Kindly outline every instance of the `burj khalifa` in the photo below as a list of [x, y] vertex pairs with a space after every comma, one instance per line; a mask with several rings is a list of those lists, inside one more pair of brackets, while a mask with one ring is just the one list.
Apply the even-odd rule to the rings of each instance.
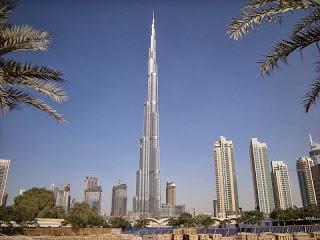
[[151, 41], [149, 50], [148, 69], [148, 89], [147, 98], [144, 104], [144, 131], [143, 135], [140, 139], [139, 149], [140, 151], [139, 168], [136, 173], [136, 195], [133, 200], [133, 210], [140, 214], [144, 214], [153, 216], [157, 216], [160, 210], [160, 203], [161, 199], [160, 194], [160, 157], [159, 134], [159, 122], [158, 99], [158, 68], [156, 58], [156, 42], [155, 19], [153, 13], [153, 18], [151, 30]]

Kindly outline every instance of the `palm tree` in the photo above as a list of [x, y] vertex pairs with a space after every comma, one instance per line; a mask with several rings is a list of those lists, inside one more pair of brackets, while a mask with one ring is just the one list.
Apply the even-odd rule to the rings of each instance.
[[[240, 17], [231, 20], [228, 31], [229, 36], [235, 40], [238, 40], [245, 36], [249, 31], [254, 29], [258, 25], [264, 22], [281, 22], [282, 17], [287, 13], [300, 10], [304, 10], [308, 12], [307, 16], [299, 20], [297, 24], [293, 28], [292, 32], [288, 38], [280, 41], [274, 45], [273, 49], [264, 54], [264, 59], [258, 62], [260, 65], [262, 75], [269, 75], [274, 69], [278, 68], [280, 62], [287, 64], [287, 58], [292, 52], [299, 51], [302, 55], [302, 50], [308, 46], [315, 45], [320, 52], [318, 44], [320, 40], [320, 0], [253, 0], [248, 3], [246, 7], [241, 10]], [[312, 84], [303, 99], [305, 111], [308, 112], [312, 106], [316, 103], [320, 96], [320, 61], [316, 61], [316, 71], [319, 75]]]
[[40, 31], [30, 26], [24, 25], [19, 26], [10, 24], [8, 21], [9, 16], [16, 6], [16, 2], [12, 0], [1, 0], [0, 3], [0, 108], [3, 114], [9, 111], [19, 109], [21, 104], [25, 104], [30, 105], [48, 113], [50, 117], [54, 118], [58, 122], [64, 122], [63, 116], [32, 93], [32, 91], [38, 92], [56, 102], [61, 102], [66, 101], [68, 97], [63, 89], [58, 86], [64, 81], [61, 72], [46, 66], [40, 66], [29, 63], [21, 63], [11, 59], [3, 58], [9, 53], [20, 51], [46, 51], [51, 40], [51, 35], [47, 32]]

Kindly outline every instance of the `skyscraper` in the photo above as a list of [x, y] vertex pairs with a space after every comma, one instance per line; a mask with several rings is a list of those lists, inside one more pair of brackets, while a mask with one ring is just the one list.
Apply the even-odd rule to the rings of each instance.
[[320, 205], [320, 164], [317, 164], [311, 167], [311, 169], [313, 182], [314, 188], [317, 204], [318, 205]]
[[3, 205], [4, 196], [6, 184], [7, 177], [10, 164], [10, 160], [8, 160], [0, 159], [0, 205]]
[[113, 186], [112, 195], [112, 201], [111, 212], [111, 216], [115, 216], [120, 217], [125, 216], [127, 211], [127, 185], [125, 184], [120, 184], [116, 186]]
[[84, 183], [84, 202], [88, 203], [90, 207], [92, 207], [96, 208], [98, 213], [100, 214], [101, 204], [101, 195], [102, 189], [100, 184], [99, 186], [99, 182], [97, 177], [93, 176], [87, 176]]
[[253, 181], [253, 185], [255, 198], [255, 205], [256, 209], [258, 209], [262, 212], [269, 214], [274, 208], [274, 202], [272, 186], [271, 175], [268, 156], [267, 153], [267, 143], [260, 143], [256, 138], [252, 138], [249, 149], [251, 164], [251, 168]]
[[65, 211], [67, 212], [69, 210], [70, 206], [70, 184], [66, 184], [65, 186], [55, 186], [55, 184], [52, 184], [50, 190], [52, 190], [54, 194], [55, 198], [55, 204], [56, 206], [61, 208]]
[[214, 156], [215, 171], [216, 185], [217, 205], [218, 217], [225, 218], [228, 214], [237, 213], [239, 210], [238, 197], [237, 182], [235, 169], [233, 145], [232, 141], [227, 141], [225, 137], [221, 136], [219, 140], [215, 143], [213, 148]]
[[149, 51], [148, 70], [148, 91], [147, 98], [144, 104], [144, 133], [142, 138], [141, 136], [139, 145], [140, 155], [139, 168], [136, 173], [136, 195], [133, 201], [133, 209], [140, 214], [158, 215], [160, 210], [160, 158], [159, 135], [159, 122], [158, 99], [158, 68], [156, 58], [156, 42], [155, 21], [154, 14], [151, 30], [151, 39]]
[[314, 165], [319, 164], [320, 164], [320, 144], [313, 141], [312, 137], [313, 136], [309, 135], [310, 143], [310, 149], [309, 153], [310, 157], [314, 162]]
[[166, 204], [171, 205], [176, 205], [176, 186], [175, 182], [167, 182], [166, 189]]
[[218, 209], [217, 211], [218, 207], [217, 209], [218, 204], [217, 206], [217, 201], [215, 198], [213, 201], [213, 217], [216, 218], [218, 217]]
[[293, 207], [291, 189], [287, 165], [282, 161], [273, 161], [271, 162], [272, 168], [272, 177], [273, 189], [275, 205], [276, 208], [285, 210]]
[[312, 175], [311, 171], [311, 167], [315, 165], [312, 159], [307, 157], [300, 157], [296, 162], [297, 173], [299, 182], [300, 190], [303, 206], [305, 207], [312, 204], [317, 204], [314, 187]]
[[8, 193], [6, 192], [4, 192], [2, 204], [2, 206], [6, 207], [8, 198]]

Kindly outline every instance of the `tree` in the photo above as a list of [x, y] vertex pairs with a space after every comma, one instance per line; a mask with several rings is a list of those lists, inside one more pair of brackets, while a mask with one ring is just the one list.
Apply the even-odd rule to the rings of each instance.
[[177, 219], [175, 218], [169, 218], [167, 226], [177, 227], [193, 227], [197, 225], [196, 222], [196, 220], [191, 214], [187, 213], [182, 213]]
[[21, 195], [15, 198], [14, 201], [13, 209], [15, 220], [18, 224], [24, 225], [35, 220], [36, 216], [37, 218], [41, 212], [54, 208], [55, 204], [55, 198], [53, 192], [45, 189], [37, 188], [33, 188], [26, 191]]
[[46, 51], [52, 38], [48, 32], [42, 31], [27, 25], [13, 25], [7, 21], [16, 5], [14, 0], [1, 0], [0, 3], [0, 109], [4, 115], [8, 111], [19, 109], [21, 104], [26, 104], [37, 108], [47, 113], [58, 122], [64, 122], [63, 116], [31, 92], [30, 90], [37, 92], [50, 99], [59, 103], [67, 100], [68, 98], [64, 90], [59, 85], [63, 82], [62, 73], [54, 69], [44, 66], [35, 65], [30, 63], [21, 63], [11, 59], [4, 58], [7, 54], [18, 51]]
[[120, 217], [116, 217], [114, 218], [110, 221], [112, 229], [113, 228], [120, 228], [125, 229], [123, 228], [129, 227], [131, 226], [129, 222], [126, 220]]
[[215, 219], [214, 221], [209, 215], [200, 214], [200, 215], [195, 216], [195, 222], [197, 226], [203, 227], [207, 229], [208, 227], [213, 225], [215, 223]]
[[226, 227], [226, 225], [230, 224], [230, 220], [226, 219], [225, 219], [221, 221], [220, 220], [219, 227]]
[[63, 209], [59, 208], [46, 206], [39, 212], [37, 217], [42, 218], [57, 218], [62, 219], [66, 217], [65, 211]]
[[253, 225], [259, 223], [263, 220], [264, 220], [264, 216], [262, 212], [255, 210], [253, 211], [247, 211], [243, 212], [239, 218], [237, 219], [237, 223], [251, 224]]
[[4, 224], [8, 226], [12, 226], [12, 222], [15, 221], [16, 216], [15, 218], [16, 213], [15, 212], [11, 206], [10, 207], [0, 206], [0, 223], [1, 225]]
[[[297, 12], [300, 10], [305, 10], [309, 14], [297, 22], [288, 38], [280, 41], [274, 45], [273, 49], [264, 54], [264, 59], [259, 62], [262, 75], [271, 74], [274, 69], [278, 68], [280, 62], [287, 64], [289, 55], [298, 50], [302, 55], [302, 50], [307, 47], [314, 45], [320, 51], [318, 44], [320, 40], [320, 0], [253, 0], [240, 12], [240, 18], [233, 19], [229, 26], [228, 33], [232, 39], [238, 40], [245, 36], [249, 31], [254, 29], [258, 25], [264, 22], [281, 22], [282, 18], [286, 13]], [[312, 106], [316, 103], [320, 96], [320, 61], [316, 61], [316, 71], [318, 76], [314, 82], [310, 86], [310, 88], [305, 95], [303, 100], [305, 111], [308, 112]]]
[[174, 218], [171, 217], [171, 219], [170, 217], [167, 223], [168, 226], [172, 226], [172, 227], [176, 228], [180, 227], [180, 224], [178, 219]]
[[79, 227], [98, 226], [105, 226], [105, 223], [103, 218], [96, 212], [94, 208], [90, 208], [90, 206], [86, 203], [75, 203], [73, 207], [69, 209], [66, 219], [65, 224], [69, 223], [70, 224], [74, 227]]
[[141, 218], [143, 219], [138, 219], [135, 224], [134, 226], [138, 228], [146, 228], [149, 224], [150, 220], [149, 220], [145, 218]]
[[315, 218], [320, 218], [320, 210], [319, 206], [315, 205], [308, 205], [307, 207], [303, 207], [296, 210], [297, 218], [298, 219], [307, 220], [311, 220]]
[[185, 227], [191, 227], [195, 226], [195, 220], [192, 216], [191, 214], [187, 213], [183, 213], [179, 216], [178, 221], [179, 225]]

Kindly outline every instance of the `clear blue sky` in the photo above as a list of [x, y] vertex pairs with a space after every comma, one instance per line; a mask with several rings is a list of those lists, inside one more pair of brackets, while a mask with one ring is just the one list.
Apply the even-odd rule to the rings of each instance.
[[[54, 39], [48, 52], [38, 53], [20, 53], [9, 56], [22, 61], [29, 61], [57, 68], [63, 71], [67, 83], [64, 85], [70, 97], [69, 102], [56, 106], [65, 116], [69, 123], [58, 124], [36, 109], [25, 108], [21, 111], [11, 113], [0, 119], [0, 158], [11, 159], [7, 188], [10, 204], [21, 189], [27, 189], [33, 186], [41, 187], [56, 184], [70, 183], [72, 196], [82, 201], [82, 185], [86, 175], [98, 175], [103, 188], [102, 211], [110, 211], [112, 186], [122, 179], [128, 184], [128, 206], [132, 209], [132, 198], [135, 191], [135, 172], [138, 167], [138, 145], [143, 123], [143, 105], [146, 95], [147, 61], [152, 13], [155, 9], [156, 17], [160, 93], [160, 129], [162, 201], [165, 200], [164, 190], [166, 181], [171, 180], [177, 183], [177, 202], [186, 204], [188, 210], [196, 207], [196, 212], [212, 212], [212, 200], [215, 196], [214, 168], [212, 156], [212, 146], [221, 134], [234, 142], [240, 204], [245, 209], [253, 209], [254, 203], [248, 149], [250, 138], [257, 137], [268, 144], [270, 160], [284, 160], [294, 170], [296, 158], [308, 154], [308, 132], [320, 141], [319, 125], [320, 119], [320, 110], [318, 105], [308, 114], [304, 113], [301, 99], [309, 84], [315, 77], [315, 58], [319, 54], [314, 47], [304, 50], [304, 61], [296, 54], [289, 58], [289, 66], [284, 66], [269, 77], [261, 77], [256, 62], [265, 50], [269, 49], [276, 40], [287, 34], [296, 17], [292, 15], [285, 19], [281, 25], [265, 25], [238, 42], [229, 39], [225, 31], [231, 17], [238, 16], [240, 8], [244, 6], [245, 1], [213, 1], [209, 0], [191, 1], [139, 0], [115, 1], [60, 1], [26, 0], [20, 2], [12, 17], [12, 22], [16, 24], [28, 24], [53, 33]], [[295, 204], [301, 204], [296, 172], [292, 170], [290, 174]]]

